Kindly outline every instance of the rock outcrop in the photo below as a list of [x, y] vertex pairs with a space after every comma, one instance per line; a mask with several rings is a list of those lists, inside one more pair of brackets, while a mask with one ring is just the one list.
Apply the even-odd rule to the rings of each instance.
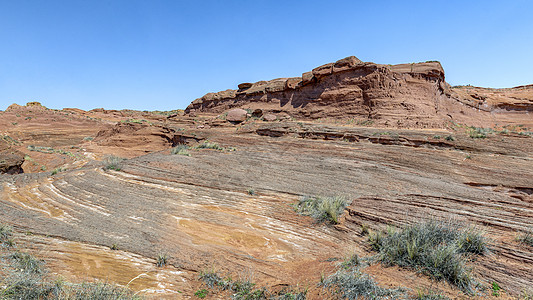
[[[510, 109], [524, 111], [533, 110], [533, 100], [525, 97], [504, 102], [497, 101], [488, 105], [484, 102], [482, 96], [476, 98], [459, 90], [452, 88], [445, 80], [444, 70], [439, 62], [433, 61], [407, 64], [387, 65], [364, 62], [352, 56], [338, 61], [320, 66], [308, 72], [303, 73], [301, 77], [281, 78], [265, 81], [238, 84], [239, 90], [227, 90], [216, 93], [209, 93], [191, 103], [185, 111], [186, 114], [209, 113], [221, 113], [233, 108], [261, 109], [266, 113], [277, 113], [284, 112], [294, 117], [305, 119], [334, 118], [348, 118], [372, 121], [375, 125], [382, 126], [420, 128], [442, 128], [451, 120], [466, 114], [464, 106], [489, 113], [497, 109]], [[533, 99], [533, 92], [529, 94]]]
[[14, 174], [23, 173], [22, 165], [24, 162], [24, 154], [16, 150], [11, 148], [8, 143], [1, 139], [0, 140], [0, 173]]

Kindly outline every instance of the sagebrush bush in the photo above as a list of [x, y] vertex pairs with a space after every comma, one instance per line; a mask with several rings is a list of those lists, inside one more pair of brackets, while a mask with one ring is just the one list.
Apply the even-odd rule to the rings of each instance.
[[466, 227], [454, 222], [431, 220], [404, 226], [400, 229], [396, 230], [390, 228], [385, 232], [372, 233], [369, 238], [372, 248], [379, 252], [378, 259], [386, 265], [396, 265], [422, 271], [437, 280], [445, 280], [466, 292], [470, 292], [473, 281], [470, 268], [466, 265], [468, 258], [466, 254], [482, 255], [488, 252], [488, 242], [483, 233], [474, 227]]
[[121, 164], [124, 159], [113, 155], [109, 155], [111, 156], [106, 157], [104, 161], [104, 165], [105, 169], [110, 170], [114, 170], [119, 171], [122, 169]]
[[340, 196], [330, 197], [319, 197], [303, 196], [300, 200], [296, 205], [297, 212], [303, 215], [311, 216], [319, 222], [323, 222], [327, 221], [333, 224], [338, 224], [338, 219], [348, 204], [345, 198]]

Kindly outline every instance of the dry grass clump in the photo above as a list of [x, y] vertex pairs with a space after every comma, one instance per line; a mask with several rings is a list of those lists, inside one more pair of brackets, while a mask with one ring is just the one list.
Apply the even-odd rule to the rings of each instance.
[[171, 154], [176, 155], [176, 154], [179, 155], [190, 156], [190, 154], [188, 151], [189, 147], [187, 145], [183, 144], [179, 144], [179, 145], [171, 149]]
[[459, 223], [444, 221], [429, 220], [405, 226], [397, 230], [390, 228], [385, 232], [372, 233], [369, 238], [373, 249], [379, 252], [378, 260], [387, 265], [396, 265], [413, 269], [424, 273], [437, 280], [445, 280], [466, 292], [472, 292], [473, 279], [471, 275], [471, 269], [467, 267], [468, 255], [485, 255], [488, 251], [488, 241], [482, 232], [474, 227], [466, 227]]
[[340, 196], [330, 197], [319, 197], [303, 196], [300, 200], [295, 206], [295, 208], [299, 214], [310, 216], [317, 220], [317, 222], [323, 222], [327, 221], [333, 224], [338, 224], [339, 218], [348, 204], [345, 198]]
[[405, 297], [405, 291], [402, 289], [389, 289], [381, 287], [367, 274], [362, 272], [357, 268], [341, 268], [335, 273], [323, 279], [320, 285], [328, 289], [332, 290], [333, 293], [344, 299], [401, 299]]
[[204, 141], [206, 142], [204, 142], [196, 147], [198, 149], [209, 149], [220, 150], [224, 150], [224, 147], [221, 146], [214, 142]]

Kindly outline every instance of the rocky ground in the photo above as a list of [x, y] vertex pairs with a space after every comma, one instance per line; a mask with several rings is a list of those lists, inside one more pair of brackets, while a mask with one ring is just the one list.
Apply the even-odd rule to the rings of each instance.
[[[498, 298], [517, 299], [533, 285], [533, 248], [515, 239], [533, 227], [533, 119], [529, 114], [529, 94], [520, 98], [526, 109], [512, 110], [496, 100], [495, 91], [470, 87], [449, 87], [454, 95], [488, 95], [485, 101], [498, 111], [490, 122], [482, 123], [480, 118], [469, 123], [459, 118], [445, 121], [440, 128], [406, 128], [368, 119], [327, 117], [315, 119], [268, 110], [245, 116], [244, 121], [230, 122], [224, 112], [197, 111], [191, 115], [179, 111], [167, 112], [51, 110], [39, 105], [13, 106], [0, 114], [0, 124], [6, 168], [0, 179], [0, 222], [14, 227], [18, 246], [45, 260], [50, 271], [73, 281], [102, 280], [127, 286], [149, 298], [195, 298], [194, 293], [206, 287], [209, 298], [229, 298], [230, 292], [207, 287], [198, 275], [214, 270], [224, 276], [247, 279], [272, 291], [287, 289], [307, 291], [307, 299], [338, 298], [317, 285], [322, 279], [336, 271], [338, 262], [351, 252], [369, 258], [377, 253], [371, 249], [364, 228], [376, 232], [388, 226], [399, 226], [425, 219], [453, 219], [478, 226], [489, 238], [490, 253], [468, 261], [480, 285], [476, 296], [470, 295], [449, 284], [407, 269], [373, 263], [363, 269], [385, 288], [405, 287], [413, 298], [420, 291], [432, 290], [453, 299], [492, 298], [491, 284], [495, 282], [502, 287]], [[299, 215], [292, 206], [303, 196], [343, 196], [350, 202], [337, 225], [316, 222], [311, 217]], [[128, 159], [109, 169], [104, 161], [111, 154]], [[189, 145], [186, 155], [172, 154], [171, 148], [180, 144]], [[206, 141], [218, 145], [215, 149], [194, 147]], [[155, 266], [161, 254], [169, 259], [164, 267]], [[464, 116], [475, 115], [478, 108], [466, 106]], [[502, 92], [517, 98], [516, 90]], [[265, 121], [267, 113], [274, 115], [270, 122]]]

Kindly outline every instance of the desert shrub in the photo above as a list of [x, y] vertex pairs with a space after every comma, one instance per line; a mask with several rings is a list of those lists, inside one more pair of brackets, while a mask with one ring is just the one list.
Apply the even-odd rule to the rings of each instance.
[[335, 273], [325, 278], [320, 284], [323, 287], [331, 290], [342, 298], [347, 299], [397, 299], [401, 297], [404, 292], [402, 289], [388, 289], [380, 287], [369, 275], [361, 272], [358, 268], [348, 269], [342, 268]]
[[121, 164], [124, 159], [113, 155], [109, 155], [111, 156], [106, 157], [104, 161], [104, 168], [107, 170], [113, 170], [120, 171], [121, 169]]
[[416, 298], [414, 299], [421, 300], [448, 300], [451, 299], [447, 297], [439, 294], [432, 291], [426, 292], [422, 292], [420, 289], [417, 293]]
[[449, 135], [445, 137], [445, 140], [450, 141], [455, 141], [455, 138], [451, 135]]
[[17, 252], [12, 253], [9, 257], [11, 259], [15, 262], [16, 262], [16, 268], [25, 272], [30, 273], [42, 273], [41, 265], [44, 263], [31, 255], [27, 253], [17, 251]]
[[199, 149], [209, 149], [220, 150], [224, 150], [224, 148], [217, 144], [218, 143], [206, 141], [196, 147]]
[[70, 287], [66, 291], [67, 296], [66, 299], [89, 300], [114, 300], [137, 299], [141, 298], [137, 296], [132, 291], [126, 288], [112, 284], [104, 283], [96, 282], [98, 283], [83, 283], [78, 285], [74, 285]]
[[518, 235], [517, 239], [519, 242], [527, 245], [533, 247], [533, 229], [529, 229], [523, 233], [519, 235]]
[[357, 267], [361, 264], [359, 257], [356, 253], [348, 253], [350, 254], [346, 255], [344, 261], [340, 264], [342, 268], [347, 269], [349, 269]]
[[470, 292], [473, 281], [470, 275], [470, 269], [466, 266], [467, 258], [465, 254], [475, 254], [482, 255], [488, 252], [487, 240], [482, 232], [473, 227], [464, 227], [461, 223], [442, 221], [430, 220], [405, 226], [398, 230], [390, 229], [386, 232], [373, 233], [369, 238], [372, 248], [379, 252], [378, 259], [386, 265], [396, 265], [424, 272], [436, 280], [445, 280], [466, 292]]
[[223, 290], [229, 290], [233, 292], [232, 299], [244, 300], [261, 299], [267, 299], [267, 293], [266, 289], [254, 289], [255, 285], [256, 284], [247, 279], [240, 279], [235, 281], [231, 279], [231, 277], [224, 278], [219, 275], [213, 271], [207, 272], [200, 272], [199, 278], [205, 282], [210, 288], [216, 287]]
[[470, 127], [467, 130], [468, 135], [472, 138], [486, 138], [488, 134], [493, 133], [493, 130], [489, 128]]
[[338, 219], [348, 204], [345, 198], [340, 196], [330, 197], [319, 197], [303, 196], [300, 200], [295, 206], [295, 208], [299, 214], [310, 216], [317, 220], [317, 222], [323, 222], [327, 221], [333, 224], [338, 224]]
[[10, 225], [0, 224], [0, 242], [3, 243], [7, 241], [13, 234], [13, 231]]
[[250, 195], [255, 195], [255, 190], [251, 188], [249, 188], [248, 190], [247, 188], [247, 193]]
[[165, 266], [168, 262], [168, 256], [164, 253], [159, 253], [156, 258], [156, 265], [157, 267], [161, 267]]
[[190, 156], [190, 154], [188, 151], [189, 147], [188, 146], [184, 144], [181, 144], [171, 149], [171, 154], [175, 155], [177, 154], [179, 155]]
[[204, 289], [202, 289], [197, 291], [196, 291], [194, 295], [198, 297], [198, 298], [202, 298], [202, 299], [206, 297], [208, 293], [208, 290]]

